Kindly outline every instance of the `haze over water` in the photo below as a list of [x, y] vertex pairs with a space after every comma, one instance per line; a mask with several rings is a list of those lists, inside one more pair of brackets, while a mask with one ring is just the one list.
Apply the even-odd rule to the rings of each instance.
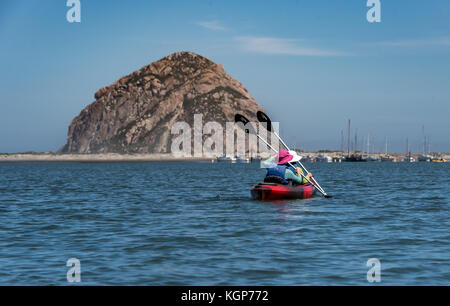
[[381, 285], [448, 285], [450, 281], [449, 204], [450, 165], [427, 163], [371, 163], [313, 164], [307, 165], [328, 193], [335, 196], [331, 199], [317, 198], [276, 203], [251, 201], [249, 192], [252, 185], [261, 182], [266, 172], [257, 165], [193, 163], [42, 163], [0, 164], [0, 265], [0, 285], [66, 285], [67, 259], [75, 257], [81, 261], [81, 280], [83, 285], [367, 285], [367, 259], [378, 258], [381, 262]]

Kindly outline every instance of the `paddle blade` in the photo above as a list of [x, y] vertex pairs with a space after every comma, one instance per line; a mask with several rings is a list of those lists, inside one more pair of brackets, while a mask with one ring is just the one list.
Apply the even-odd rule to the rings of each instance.
[[257, 135], [256, 131], [252, 123], [244, 116], [240, 114], [236, 114], [235, 117], [235, 123], [237, 123], [239, 127], [243, 129], [247, 134], [252, 134]]
[[258, 111], [257, 113], [257, 117], [259, 122], [267, 124], [265, 125], [266, 129], [270, 132], [272, 131], [272, 126], [270, 118], [263, 112], [262, 111]]
[[235, 121], [236, 123], [240, 122], [244, 124], [245, 125], [250, 122], [249, 121], [245, 116], [244, 116], [240, 114], [236, 114], [235, 117]]

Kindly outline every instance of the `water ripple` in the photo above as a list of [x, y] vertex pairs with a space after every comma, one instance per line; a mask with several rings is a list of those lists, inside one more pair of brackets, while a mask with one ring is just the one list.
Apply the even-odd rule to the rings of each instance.
[[411, 164], [377, 163], [314, 164], [308, 165], [332, 198], [261, 203], [251, 200], [249, 191], [252, 185], [261, 181], [265, 172], [256, 165], [192, 163], [85, 163], [0, 164], [0, 265], [0, 285], [66, 285], [67, 258], [78, 257], [82, 264], [82, 282], [86, 285], [366, 285], [367, 260], [375, 256], [382, 262], [382, 285], [446, 285], [450, 284], [449, 207], [448, 184], [450, 175], [450, 164], [415, 163]]

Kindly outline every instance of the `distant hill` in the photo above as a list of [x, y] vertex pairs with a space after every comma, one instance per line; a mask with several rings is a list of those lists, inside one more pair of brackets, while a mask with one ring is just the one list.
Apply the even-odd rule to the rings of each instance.
[[122, 78], [111, 85], [100, 89], [95, 94], [96, 101], [85, 108], [70, 124], [66, 144], [59, 152], [66, 153], [169, 153], [172, 140], [171, 127], [176, 121], [185, 121], [193, 127], [193, 114], [203, 114], [203, 124], [213, 120], [222, 124], [234, 121], [235, 113], [241, 113], [253, 119], [257, 110], [263, 110], [240, 82], [227, 75], [223, 67], [206, 58], [191, 52], [179, 52], [170, 55]]

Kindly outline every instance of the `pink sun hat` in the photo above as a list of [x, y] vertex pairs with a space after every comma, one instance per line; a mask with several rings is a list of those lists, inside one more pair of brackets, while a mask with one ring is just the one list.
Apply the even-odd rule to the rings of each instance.
[[297, 162], [301, 160], [301, 156], [300, 156], [294, 151], [293, 150], [289, 151], [285, 150], [281, 150], [278, 155], [277, 157], [278, 161], [278, 165], [281, 165], [290, 162]]
[[287, 163], [293, 159], [294, 157], [294, 156], [290, 154], [287, 150], [280, 150], [278, 154], [278, 165], [281, 165]]

